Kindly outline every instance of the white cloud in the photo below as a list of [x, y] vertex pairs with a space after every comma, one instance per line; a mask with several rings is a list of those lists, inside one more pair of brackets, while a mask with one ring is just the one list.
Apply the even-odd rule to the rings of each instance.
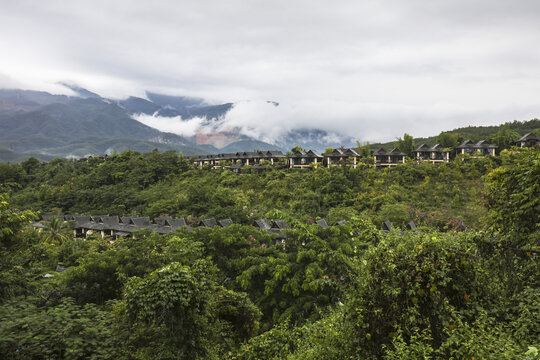
[[187, 120], [182, 120], [181, 116], [171, 117], [164, 117], [156, 115], [136, 114], [132, 118], [146, 125], [164, 132], [168, 132], [182, 136], [190, 137], [196, 134], [197, 130], [201, 129], [201, 125], [206, 119], [197, 117]]
[[[201, 97], [213, 102], [241, 102], [229, 115], [226, 123], [239, 124], [244, 132], [257, 134], [261, 138], [278, 136], [284, 129], [301, 127], [311, 122], [368, 140], [391, 139], [407, 131], [419, 136], [462, 125], [493, 124], [508, 120], [538, 117], [540, 113], [540, 46], [540, 4], [537, 0], [371, 1], [366, 0], [252, 1], [165, 0], [151, 3], [140, 0], [95, 0], [61, 1], [22, 0], [3, 3], [0, 15], [0, 70], [26, 87], [53, 89], [57, 81], [71, 80], [105, 96], [118, 98], [130, 95], [143, 96], [145, 90], [171, 94]], [[279, 101], [278, 109], [266, 105], [265, 100]]]

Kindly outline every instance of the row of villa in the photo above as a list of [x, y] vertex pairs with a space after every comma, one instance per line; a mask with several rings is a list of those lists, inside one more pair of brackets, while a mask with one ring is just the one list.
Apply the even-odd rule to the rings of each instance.
[[[290, 168], [303, 168], [323, 166], [328, 167], [345, 164], [356, 168], [361, 156], [355, 149], [342, 147], [323, 155], [313, 150], [292, 152], [286, 155], [279, 151], [265, 151], [245, 152], [211, 155], [203, 155], [194, 157], [193, 161], [196, 166], [210, 166], [214, 168], [224, 168], [237, 169], [249, 166], [260, 168], [270, 165], [279, 165]], [[414, 152], [414, 159], [420, 162], [427, 161], [434, 163], [448, 162], [459, 154], [468, 154], [474, 156], [494, 156], [498, 147], [483, 140], [476, 143], [467, 140], [455, 148], [445, 148], [440, 143], [431, 147], [423, 143]], [[404, 163], [407, 155], [396, 147], [390, 151], [381, 148], [371, 152], [375, 167], [389, 167]], [[539, 146], [540, 138], [530, 132], [516, 142], [516, 146], [523, 147]]]
[[[118, 239], [122, 237], [134, 237], [134, 233], [139, 230], [146, 229], [161, 235], [168, 234], [174, 234], [179, 229], [190, 231], [203, 228], [224, 228], [233, 225], [233, 221], [229, 219], [218, 220], [211, 218], [200, 220], [195, 224], [189, 225], [184, 218], [158, 217], [152, 220], [148, 217], [125, 217], [105, 215], [43, 215], [41, 221], [34, 222], [29, 225], [40, 231], [54, 218], [69, 224], [76, 238], [85, 239], [92, 235], [97, 235], [103, 238]], [[274, 235], [274, 240], [282, 240], [286, 238], [286, 232], [293, 228], [284, 220], [273, 220], [262, 218], [253, 221], [251, 225], [257, 230], [263, 231]], [[324, 218], [308, 222], [326, 229], [330, 227], [326, 220]], [[380, 230], [384, 232], [388, 232], [394, 229], [389, 219], [382, 223]], [[462, 231], [466, 229], [465, 225], [461, 219], [455, 227], [455, 231]], [[411, 220], [406, 226], [406, 230], [416, 230], [416, 224]], [[340, 220], [333, 226], [341, 226], [346, 224], [347, 220]]]
[[[195, 224], [188, 224], [184, 218], [162, 217], [154, 218], [152, 222], [149, 217], [126, 217], [103, 215], [43, 215], [42, 220], [31, 224], [34, 228], [39, 229], [45, 228], [48, 221], [50, 221], [53, 217], [61, 221], [68, 222], [72, 228], [76, 238], [86, 238], [93, 234], [97, 234], [103, 238], [108, 237], [115, 239], [122, 237], [132, 237], [134, 232], [143, 229], [148, 229], [159, 234], [165, 234], [174, 233], [179, 229], [184, 228], [190, 232], [197, 228], [215, 228], [231, 226], [234, 222], [230, 219], [217, 220], [213, 218], [205, 219], [199, 221]], [[285, 220], [271, 220], [264, 218], [253, 221], [252, 225], [258, 230], [266, 231], [271, 234], [275, 234], [277, 239], [285, 238], [285, 231], [291, 228]], [[329, 227], [325, 219], [319, 219], [314, 223], [324, 228]], [[335, 225], [342, 225], [347, 221], [342, 220]]]

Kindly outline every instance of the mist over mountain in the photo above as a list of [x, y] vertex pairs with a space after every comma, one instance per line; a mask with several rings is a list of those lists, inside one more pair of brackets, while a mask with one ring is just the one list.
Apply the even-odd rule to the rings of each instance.
[[[318, 129], [296, 129], [277, 126], [271, 129], [265, 127], [264, 119], [258, 119], [255, 112], [247, 123], [242, 123], [242, 116], [236, 117], [233, 110], [246, 108], [244, 104], [210, 104], [203, 99], [179, 96], [172, 96], [147, 92], [146, 98], [130, 97], [120, 100], [104, 98], [73, 83], [60, 83], [73, 92], [76, 96], [56, 95], [40, 91], [9, 89], [0, 89], [0, 161], [19, 161], [31, 156], [46, 160], [56, 157], [81, 157], [131, 149], [137, 151], [150, 151], [155, 148], [161, 151], [172, 150], [182, 151], [186, 155], [209, 153], [279, 149], [285, 151], [296, 145], [317, 150], [342, 145], [349, 146], [355, 143], [353, 139]], [[265, 102], [272, 107], [280, 106], [275, 102]]]

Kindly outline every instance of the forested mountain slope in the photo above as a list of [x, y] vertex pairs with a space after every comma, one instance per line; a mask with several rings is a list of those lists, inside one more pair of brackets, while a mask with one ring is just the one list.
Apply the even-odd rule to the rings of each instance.
[[[175, 152], [139, 154], [131, 151], [86, 161], [55, 160], [43, 164], [33, 158], [20, 164], [0, 164], [0, 354], [7, 359], [253, 359], [436, 359], [535, 359], [540, 345], [540, 273], [538, 263], [540, 252], [540, 150], [513, 148], [496, 157], [452, 161], [439, 165], [406, 163], [391, 169], [337, 167], [306, 170], [246, 170], [242, 173], [195, 168]], [[28, 224], [39, 212], [186, 216], [191, 223], [207, 217], [232, 218], [236, 224], [222, 228], [179, 229], [176, 233], [161, 235], [142, 229], [132, 237], [109, 238], [97, 232], [84, 239], [75, 237], [68, 223], [52, 218], [40, 232]], [[282, 243], [273, 234], [255, 229], [250, 223], [263, 216], [285, 220], [293, 226]], [[322, 216], [332, 225], [345, 218], [346, 224], [325, 228], [309, 223]], [[396, 228], [389, 232], [379, 230], [380, 222], [390, 218]], [[412, 218], [420, 227], [407, 231], [403, 225]], [[458, 219], [464, 219], [467, 230], [454, 226]]]
[[456, 161], [438, 166], [429, 164], [408, 164], [384, 171], [369, 167], [354, 169], [346, 167], [321, 168], [313, 171], [267, 170], [239, 175], [227, 170], [212, 171], [195, 169], [182, 157], [173, 152], [152, 152], [143, 154], [127, 151], [104, 159], [92, 158], [85, 162], [57, 159], [48, 163], [29, 160], [19, 165], [2, 164], [1, 181], [21, 184], [22, 188], [14, 193], [13, 200], [19, 206], [48, 213], [82, 213], [159, 216], [232, 218], [235, 222], [249, 224], [274, 209], [281, 210], [302, 221], [326, 217], [332, 222], [366, 215], [377, 225], [388, 219], [402, 226], [412, 218], [422, 224], [436, 224], [442, 228], [463, 219], [468, 226], [477, 226], [485, 211], [482, 195], [483, 187], [481, 176], [498, 165], [498, 159], [479, 159], [473, 162]]

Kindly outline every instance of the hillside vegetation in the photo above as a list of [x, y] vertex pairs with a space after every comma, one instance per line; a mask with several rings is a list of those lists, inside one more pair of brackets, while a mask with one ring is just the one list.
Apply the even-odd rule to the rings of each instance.
[[[7, 359], [430, 359], [535, 359], [540, 345], [540, 269], [538, 265], [540, 238], [540, 150], [516, 148], [502, 151], [498, 157], [454, 161], [437, 165], [408, 163], [389, 169], [339, 167], [304, 170], [247, 170], [237, 174], [227, 170], [196, 169], [177, 152], [122, 153], [81, 162], [57, 159], [44, 164], [33, 158], [19, 164], [0, 164], [0, 331], [0, 354]], [[67, 223], [52, 219], [41, 232], [26, 225], [41, 213], [73, 213], [186, 217], [192, 225], [205, 218], [232, 218], [235, 224], [225, 228], [182, 229], [162, 237], [143, 228], [132, 237], [114, 240], [95, 234], [86, 239], [76, 239]], [[284, 242], [250, 225], [261, 217], [286, 220], [292, 226]], [[348, 222], [325, 229], [312, 222], [323, 217], [332, 225], [345, 218]], [[396, 228], [389, 232], [379, 231], [380, 224], [389, 218]], [[411, 219], [420, 227], [414, 230], [404, 229]], [[460, 219], [467, 225], [465, 231], [456, 226]]]
[[[507, 144], [497, 144], [497, 134], [510, 136], [513, 141], [528, 133], [534, 133], [540, 137], [540, 119], [533, 119], [528, 121], [519, 121], [507, 122], [501, 125], [487, 126], [470, 126], [441, 132], [439, 135], [425, 138], [414, 138], [413, 143], [414, 149], [424, 143], [430, 146], [440, 143], [446, 146], [455, 146], [465, 140], [471, 140], [475, 142], [482, 140], [487, 140], [498, 145], [509, 145]], [[374, 143], [370, 146], [375, 149], [381, 147], [391, 148], [399, 144], [396, 141], [385, 143]]]

